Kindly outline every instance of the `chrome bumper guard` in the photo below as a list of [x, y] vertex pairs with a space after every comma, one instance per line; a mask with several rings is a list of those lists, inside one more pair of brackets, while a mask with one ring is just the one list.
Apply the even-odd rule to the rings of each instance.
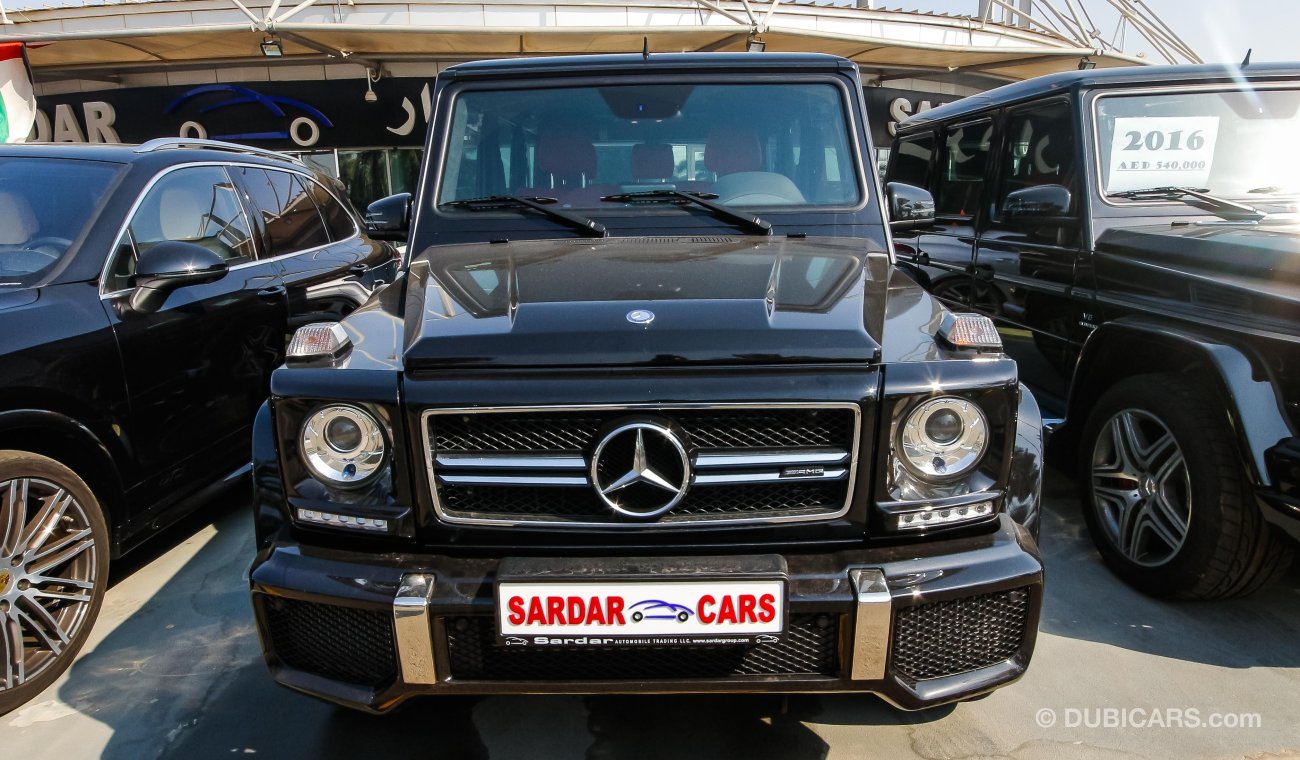
[[892, 598], [882, 570], [873, 568], [851, 569], [849, 575], [856, 601], [850, 674], [852, 680], [879, 680], [884, 679], [888, 660], [892, 618]]
[[409, 574], [404, 576], [393, 604], [394, 637], [402, 681], [408, 684], [432, 685], [438, 683], [429, 604], [433, 596], [435, 577], [430, 574]]

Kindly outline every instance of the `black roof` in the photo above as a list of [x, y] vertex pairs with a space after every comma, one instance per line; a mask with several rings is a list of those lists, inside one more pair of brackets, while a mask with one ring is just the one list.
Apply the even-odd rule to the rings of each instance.
[[900, 130], [918, 127], [971, 113], [1053, 93], [1096, 87], [1126, 87], [1157, 84], [1207, 82], [1300, 80], [1300, 63], [1260, 63], [1242, 68], [1234, 64], [1185, 65], [1175, 66], [1135, 66], [1060, 72], [1006, 85], [941, 106], [911, 117], [900, 124]]
[[838, 56], [814, 53], [651, 53], [647, 57], [639, 53], [500, 59], [461, 63], [446, 69], [443, 74], [455, 78], [533, 75], [577, 75], [618, 71], [636, 73], [647, 70], [688, 69], [698, 70], [811, 69], [823, 70], [854, 69], [852, 62]]

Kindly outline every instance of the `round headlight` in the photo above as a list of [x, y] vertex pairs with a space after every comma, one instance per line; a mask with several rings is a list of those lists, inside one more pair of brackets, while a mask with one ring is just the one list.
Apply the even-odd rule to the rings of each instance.
[[329, 485], [349, 487], [364, 484], [379, 471], [385, 461], [386, 444], [381, 426], [370, 414], [357, 407], [342, 405], [333, 405], [319, 408], [306, 419], [301, 432], [301, 445], [303, 456], [313, 476]]
[[917, 475], [928, 480], [948, 480], [966, 474], [976, 466], [984, 453], [987, 443], [987, 425], [984, 415], [977, 405], [965, 399], [954, 397], [943, 397], [924, 402], [909, 414], [900, 433], [899, 446], [904, 464]]

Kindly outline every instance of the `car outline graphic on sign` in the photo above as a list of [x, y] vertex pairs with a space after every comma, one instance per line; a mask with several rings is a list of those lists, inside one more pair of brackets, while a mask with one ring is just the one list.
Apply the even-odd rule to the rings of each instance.
[[[668, 620], [675, 619], [683, 623], [695, 614], [689, 607], [661, 600], [647, 599], [631, 605], [628, 609], [632, 610], [631, 618], [634, 623], [640, 622], [644, 619], [659, 619]], [[664, 610], [668, 610], [673, 614], [646, 614], [652, 611]], [[643, 605], [649, 605], [641, 609], [636, 609]]]
[[200, 107], [199, 114], [206, 114], [221, 109], [250, 103], [260, 105], [274, 116], [288, 118], [288, 114], [282, 106], [286, 106], [302, 111], [307, 115], [293, 117], [286, 129], [273, 131], [254, 131], [213, 135], [209, 135], [206, 127], [198, 121], [186, 120], [180, 128], [180, 136], [241, 142], [264, 140], [290, 140], [300, 147], [310, 147], [320, 140], [322, 126], [333, 128], [334, 124], [323, 112], [311, 105], [297, 99], [278, 95], [267, 95], [246, 87], [230, 84], [214, 84], [195, 87], [174, 98], [164, 109], [164, 113], [173, 114], [191, 100], [212, 93], [231, 93], [234, 97]]

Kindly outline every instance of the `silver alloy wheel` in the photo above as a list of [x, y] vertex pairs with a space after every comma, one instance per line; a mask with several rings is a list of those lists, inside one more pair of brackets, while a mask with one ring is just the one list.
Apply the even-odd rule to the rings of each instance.
[[91, 525], [82, 506], [69, 491], [49, 481], [36, 478], [19, 478], [0, 482], [0, 691], [16, 688], [50, 668], [79, 634], [90, 610], [96, 579], [96, 548]]
[[1182, 451], [1169, 428], [1157, 417], [1144, 410], [1129, 408], [1114, 414], [1100, 430], [1091, 457], [1090, 478], [1092, 505], [1112, 545], [1134, 563], [1149, 567], [1163, 566], [1174, 557], [1185, 542], [1190, 524], [1192, 504], [1190, 477]]

